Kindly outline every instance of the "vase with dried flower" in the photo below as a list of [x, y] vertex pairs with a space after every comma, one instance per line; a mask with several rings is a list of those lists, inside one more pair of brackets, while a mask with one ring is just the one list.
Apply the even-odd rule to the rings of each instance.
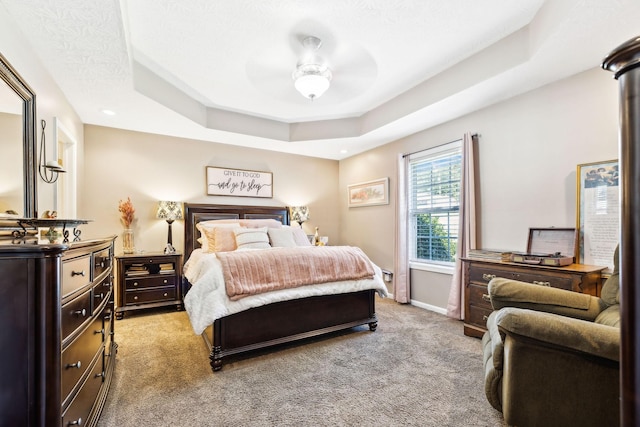
[[134, 235], [131, 225], [134, 219], [135, 210], [129, 197], [124, 201], [120, 200], [118, 209], [121, 214], [121, 220], [125, 228], [123, 235], [123, 252], [126, 254], [135, 252]]

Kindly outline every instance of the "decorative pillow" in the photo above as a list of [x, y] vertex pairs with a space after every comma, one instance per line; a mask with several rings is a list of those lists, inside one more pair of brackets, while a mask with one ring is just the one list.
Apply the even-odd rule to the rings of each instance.
[[235, 241], [238, 249], [265, 249], [270, 248], [269, 239], [267, 232], [267, 227], [261, 228], [242, 228], [234, 229], [235, 237]]
[[195, 227], [202, 233], [204, 232], [204, 229], [210, 229], [221, 226], [228, 226], [230, 225], [238, 227], [240, 226], [240, 219], [223, 219], [219, 220], [210, 220], [198, 222]]
[[270, 241], [271, 247], [296, 247], [297, 245], [293, 237], [293, 229], [287, 227], [285, 228], [268, 228], [268, 234]]
[[201, 249], [205, 252], [209, 251], [208, 250], [208, 241], [205, 236], [204, 238], [201, 233], [201, 237], [197, 238], [197, 241], [200, 245]]
[[295, 227], [291, 227], [292, 232], [292, 236], [297, 246], [312, 246], [310, 241], [309, 240], [309, 239], [302, 229], [303, 228]]
[[282, 228], [282, 223], [275, 219], [243, 219], [239, 221], [241, 227], [252, 228], [260, 228], [264, 227], [271, 228]]
[[236, 225], [232, 225], [228, 226], [220, 226], [212, 228], [204, 228], [204, 235], [207, 241], [207, 252], [224, 252], [233, 251], [237, 248], [236, 244], [234, 230], [239, 227]]

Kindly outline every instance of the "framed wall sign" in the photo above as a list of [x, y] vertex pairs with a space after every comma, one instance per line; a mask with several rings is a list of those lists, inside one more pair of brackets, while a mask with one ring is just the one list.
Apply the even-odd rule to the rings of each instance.
[[387, 177], [366, 182], [348, 185], [348, 207], [355, 207], [388, 204], [389, 204], [389, 178]]
[[207, 195], [248, 197], [273, 198], [273, 174], [270, 172], [264, 172], [214, 167], [207, 166], [206, 169], [206, 175]]
[[577, 210], [578, 248], [578, 262], [584, 264], [606, 266], [613, 270], [613, 255], [620, 236], [619, 211], [619, 187], [618, 160], [581, 164], [577, 166]]

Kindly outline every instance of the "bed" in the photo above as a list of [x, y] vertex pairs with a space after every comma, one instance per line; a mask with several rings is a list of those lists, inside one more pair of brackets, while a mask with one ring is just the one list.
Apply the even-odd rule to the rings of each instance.
[[[205, 254], [201, 246], [201, 232], [197, 224], [205, 221], [222, 220], [276, 220], [285, 226], [289, 225], [288, 210], [284, 207], [274, 207], [192, 204], [186, 203], [185, 208], [185, 275], [184, 283], [185, 305], [195, 332], [201, 334], [210, 352], [210, 364], [214, 372], [221, 369], [226, 357], [363, 325], [368, 325], [370, 331], [376, 331], [378, 321], [375, 311], [375, 294], [385, 297], [386, 289], [379, 269], [376, 265], [373, 279], [358, 280], [303, 286], [295, 289], [269, 292], [262, 296], [251, 296], [238, 301], [229, 301], [226, 295], [213, 298], [210, 290], [206, 290], [204, 277], [221, 273], [208, 271], [205, 263], [220, 262], [210, 259], [218, 257]], [[235, 304], [233, 309], [218, 310], [215, 302], [214, 309], [208, 310], [214, 300], [226, 299], [225, 304]], [[340, 287], [348, 283], [350, 291]], [[285, 292], [293, 292], [293, 296], [285, 296]], [[210, 312], [231, 313], [211, 315]], [[201, 318], [202, 313], [210, 317]]]

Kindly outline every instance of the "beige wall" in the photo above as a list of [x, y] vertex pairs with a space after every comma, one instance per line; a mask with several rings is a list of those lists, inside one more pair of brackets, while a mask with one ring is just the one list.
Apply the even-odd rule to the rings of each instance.
[[[305, 204], [309, 206], [311, 219], [302, 226], [309, 235], [316, 227], [334, 243], [339, 240], [338, 177], [338, 162], [334, 161], [214, 143], [95, 126], [85, 125], [85, 193], [79, 208], [82, 217], [92, 219], [92, 223], [83, 227], [85, 236], [121, 235], [123, 228], [119, 220], [118, 201], [130, 197], [136, 211], [134, 225], [136, 250], [161, 251], [167, 242], [167, 222], [155, 218], [158, 200], [173, 200], [196, 203], [234, 204], [286, 206]], [[213, 166], [273, 172], [274, 197], [270, 199], [242, 197], [206, 196], [205, 166]], [[184, 226], [182, 220], [173, 224], [173, 243], [178, 250], [183, 251]], [[116, 252], [121, 251], [121, 241], [116, 239]]]
[[[393, 249], [396, 202], [396, 160], [398, 155], [430, 147], [461, 138], [463, 133], [468, 131], [480, 133], [478, 149], [478, 243], [479, 247], [525, 251], [529, 227], [575, 227], [575, 191], [576, 168], [578, 164], [617, 158], [618, 106], [618, 85], [608, 72], [595, 68], [590, 70], [403, 139], [340, 162], [340, 195], [346, 195], [347, 184], [388, 176], [391, 182], [390, 205], [349, 209], [341, 199], [341, 235], [345, 242], [359, 244], [379, 265], [388, 268], [393, 266]], [[415, 270], [412, 274], [412, 294], [417, 302], [445, 309], [450, 283], [439, 274]]]

